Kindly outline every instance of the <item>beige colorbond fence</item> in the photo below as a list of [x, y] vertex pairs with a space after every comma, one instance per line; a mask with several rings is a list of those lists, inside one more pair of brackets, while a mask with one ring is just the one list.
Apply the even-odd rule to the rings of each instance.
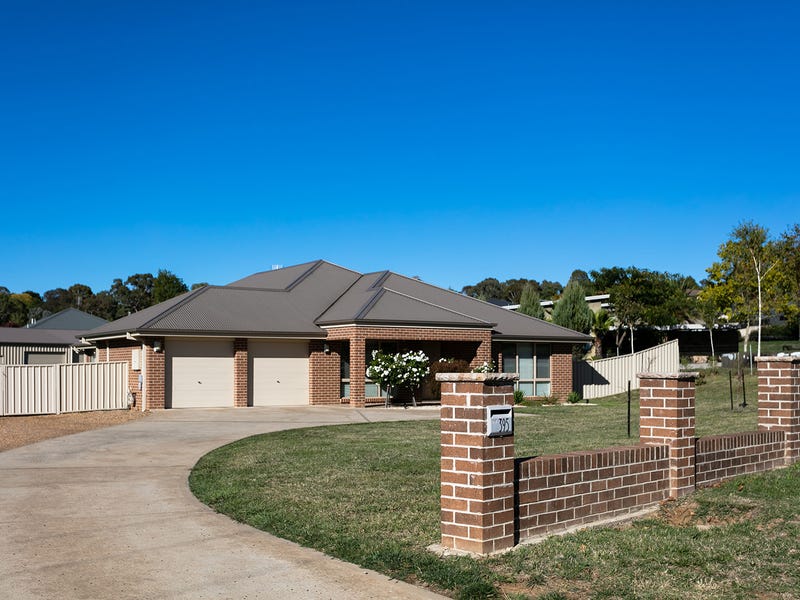
[[631, 382], [631, 389], [639, 389], [639, 381], [636, 375], [643, 372], [656, 373], [675, 373], [679, 371], [680, 363], [678, 340], [674, 340], [655, 347], [629, 355], [591, 361], [582, 361], [574, 363], [573, 376], [574, 389], [582, 393], [583, 398], [592, 399], [625, 392], [629, 381]]
[[123, 409], [128, 407], [128, 365], [123, 362], [41, 365], [10, 365], [0, 366], [0, 415], [56, 414], [66, 412]]

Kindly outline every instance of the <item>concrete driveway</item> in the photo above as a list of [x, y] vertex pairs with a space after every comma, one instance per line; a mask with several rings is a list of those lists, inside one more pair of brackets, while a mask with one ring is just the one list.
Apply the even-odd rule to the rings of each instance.
[[407, 599], [440, 598], [426, 591], [309, 550], [218, 515], [195, 499], [188, 489], [187, 477], [191, 468], [202, 455], [223, 444], [253, 434], [307, 426], [386, 420], [424, 419], [439, 416], [436, 408], [355, 410], [347, 407], [164, 410], [147, 418], [124, 425], [67, 436], [0, 453], [0, 599], [120, 599], [293, 598], [346, 599], [387, 598]]

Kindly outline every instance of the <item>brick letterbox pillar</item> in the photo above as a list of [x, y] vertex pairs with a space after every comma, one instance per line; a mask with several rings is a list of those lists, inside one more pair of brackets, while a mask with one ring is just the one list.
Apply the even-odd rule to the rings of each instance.
[[800, 459], [800, 357], [761, 357], [756, 359], [758, 372], [758, 426], [760, 430], [776, 430], [785, 432], [785, 456], [786, 464], [791, 464]]
[[437, 381], [441, 382], [441, 538], [444, 548], [483, 555], [512, 547], [515, 541], [514, 520], [514, 437], [487, 437], [486, 407], [497, 405], [513, 405], [513, 382], [518, 377], [514, 374], [444, 373], [437, 375]]
[[695, 490], [695, 380], [698, 373], [665, 374], [640, 373], [640, 444], [669, 445], [670, 485], [670, 496], [676, 498], [689, 494]]

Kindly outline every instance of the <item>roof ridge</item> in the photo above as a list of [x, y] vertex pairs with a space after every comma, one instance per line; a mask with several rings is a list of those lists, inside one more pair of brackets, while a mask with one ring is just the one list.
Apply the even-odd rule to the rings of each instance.
[[159, 313], [135, 329], [139, 329], [147, 327], [175, 312], [179, 308], [183, 306], [191, 300], [212, 288], [219, 288], [224, 286], [206, 285], [190, 291], [186, 293], [185, 297], [164, 311]]
[[354, 321], [356, 321], [363, 318], [386, 293], [386, 288], [380, 288], [362, 307], [354, 316]]
[[493, 326], [497, 324], [494, 323], [448, 308], [432, 302], [427, 301], [417, 297], [389, 288], [384, 287], [383, 290], [411, 299], [426, 305], [431, 306], [462, 317], [465, 317], [471, 320]]
[[390, 270], [385, 270], [381, 272], [380, 271], [375, 274], [380, 273], [380, 275], [372, 285], [367, 289], [377, 289], [383, 286], [383, 284], [392, 274]]
[[[314, 318], [313, 322], [316, 326], [321, 317], [324, 315], [338, 302], [366, 275], [360, 273], [359, 276], [340, 294], [335, 298], [332, 301], [327, 307]], [[357, 273], [356, 271], [352, 271], [353, 273]]]
[[290, 291], [300, 283], [308, 277], [315, 271], [319, 268], [324, 261], [322, 259], [318, 259], [312, 262], [309, 267], [294, 280], [290, 284], [286, 286], [285, 291]]

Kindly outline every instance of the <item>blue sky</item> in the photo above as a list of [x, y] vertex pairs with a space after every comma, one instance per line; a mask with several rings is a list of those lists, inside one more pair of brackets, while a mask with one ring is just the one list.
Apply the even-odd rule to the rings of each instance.
[[761, 223], [776, 235], [800, 219], [800, 4], [795, 2], [601, 2], [469, 1], [327, 2], [13, 1], [2, 0], [0, 23], [0, 183], [2, 260], [0, 283], [13, 291], [39, 291], [83, 283], [100, 292], [116, 277], [168, 268], [188, 282], [227, 283], [254, 272], [321, 258], [364, 272], [389, 269], [456, 290], [487, 277], [567, 280], [572, 270], [631, 265], [701, 277], [734, 226], [744, 219]]

